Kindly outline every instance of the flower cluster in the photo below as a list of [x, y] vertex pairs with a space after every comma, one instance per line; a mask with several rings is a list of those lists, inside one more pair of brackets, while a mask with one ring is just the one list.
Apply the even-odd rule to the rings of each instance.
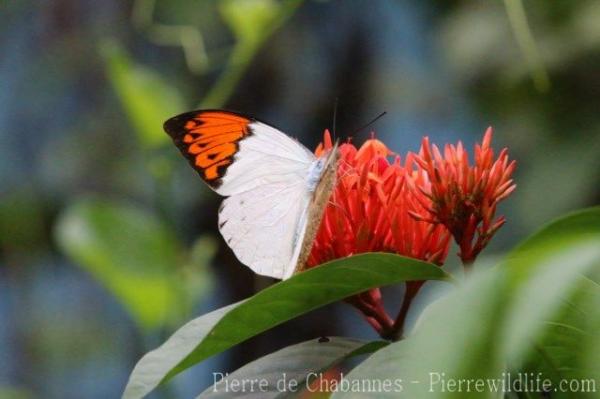
[[[382, 142], [372, 137], [359, 148], [348, 142], [339, 146], [340, 158], [335, 189], [326, 208], [306, 266], [312, 267], [331, 260], [365, 252], [390, 252], [441, 265], [447, 257], [452, 236], [460, 247], [460, 256], [466, 266], [470, 265], [506, 220], [502, 217], [495, 219], [496, 205], [515, 189], [511, 176], [515, 168], [515, 161], [509, 162], [507, 150], [502, 150], [496, 160], [491, 146], [492, 132], [489, 128], [481, 145], [476, 145], [474, 165], [469, 164], [467, 152], [460, 143], [446, 146], [443, 154], [425, 136], [419, 154], [409, 153], [403, 159], [394, 153]], [[408, 307], [423, 282], [407, 283], [403, 307], [394, 321], [385, 313], [379, 288], [346, 299], [361, 311], [369, 323], [384, 337], [399, 337]], [[333, 147], [329, 132], [325, 131], [323, 141], [316, 150], [317, 157]]]
[[[394, 154], [380, 141], [374, 138], [367, 141], [358, 149], [350, 143], [343, 144], [339, 147], [340, 157], [336, 187], [325, 212], [308, 260], [308, 268], [330, 260], [365, 252], [390, 252], [442, 265], [447, 255], [450, 237], [444, 225], [425, 222], [410, 215], [415, 214], [427, 217], [429, 208], [432, 204], [428, 196], [421, 192], [411, 191], [410, 186], [416, 184], [425, 184], [427, 178], [425, 173], [411, 174], [416, 158], [410, 153], [403, 165], [397, 155], [391, 164], [387, 158]], [[317, 155], [332, 147], [330, 135], [326, 130], [323, 144], [317, 150]]]
[[503, 149], [496, 160], [491, 145], [492, 129], [488, 128], [484, 136], [482, 144], [475, 145], [473, 166], [469, 163], [468, 154], [460, 141], [457, 145], [446, 145], [442, 154], [436, 145], [430, 145], [428, 137], [424, 137], [419, 155], [415, 159], [419, 165], [429, 175], [430, 185], [413, 185], [413, 191], [419, 192], [427, 197], [429, 201], [422, 203], [430, 215], [424, 217], [419, 213], [412, 212], [413, 217], [418, 220], [428, 221], [433, 224], [442, 224], [448, 228], [460, 248], [459, 255], [466, 266], [471, 265], [505, 221], [504, 217], [495, 218], [497, 204], [511, 194], [516, 188], [511, 176], [516, 166], [515, 160], [509, 162], [507, 148]]

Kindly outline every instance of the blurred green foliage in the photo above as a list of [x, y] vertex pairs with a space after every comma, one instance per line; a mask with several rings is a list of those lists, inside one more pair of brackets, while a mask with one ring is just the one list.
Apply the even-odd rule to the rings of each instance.
[[5, 387], [0, 385], [0, 399], [29, 399], [34, 397], [30, 392], [24, 389], [9, 387]]
[[41, 253], [48, 248], [40, 248], [40, 244], [44, 243], [45, 239], [45, 226], [43, 205], [35, 195], [32, 186], [26, 186], [2, 197], [2, 201], [0, 201], [0, 245], [8, 251], [15, 254], [26, 254], [29, 256]]
[[592, 278], [586, 277], [580, 278], [569, 294], [563, 296], [556, 316], [547, 321], [545, 328], [526, 359], [524, 368], [529, 372], [541, 372], [555, 380], [566, 379], [573, 379], [581, 381], [588, 380], [600, 381], [600, 370], [597, 363], [600, 358], [600, 339], [598, 335], [600, 324], [600, 275], [596, 273]]
[[537, 46], [529, 25], [522, 0], [504, 0], [508, 18], [519, 46], [529, 68], [532, 76], [535, 87], [541, 92], [547, 92], [550, 87], [550, 81], [544, 64], [540, 57]]
[[282, 1], [268, 0], [224, 0], [219, 3], [219, 10], [224, 21], [235, 35], [236, 41], [230, 55], [226, 66], [221, 76], [200, 103], [200, 108], [219, 108], [223, 107], [261, 46], [267, 38], [289, 18], [302, 1], [298, 0], [286, 0]]
[[[207, 268], [215, 249], [214, 243], [205, 237], [197, 240], [187, 255], [197, 267], [177, 270], [183, 250], [172, 232], [153, 214], [117, 203], [83, 200], [74, 203], [64, 211], [57, 223], [56, 234], [62, 249], [108, 288], [126, 307], [143, 329], [152, 329], [162, 326], [166, 318], [173, 318], [174, 314], [187, 315], [193, 305], [210, 288], [210, 275]], [[170, 117], [186, 110], [181, 94], [149, 67], [136, 63], [116, 40], [103, 40], [100, 47], [108, 78], [123, 107], [138, 139], [141, 149], [146, 151], [148, 167], [158, 186], [158, 195], [165, 195], [164, 187], [171, 184], [170, 161], [150, 151], [169, 142], [168, 136], [162, 131], [162, 123]], [[288, 18], [301, 2], [296, 0], [280, 2], [272, 0], [228, 0], [219, 3], [219, 10], [224, 21], [234, 34], [235, 43], [224, 71], [214, 86], [204, 98], [203, 103], [216, 107], [223, 106], [264, 41]], [[141, 14], [152, 14], [154, 5], [147, 9], [138, 6], [137, 21], [142, 21]], [[143, 19], [144, 24], [151, 24], [147, 15]], [[169, 201], [161, 196], [160, 201]]]
[[[201, 259], [196, 255], [193, 263], [195, 279], [203, 281], [203, 288], [183, 274], [182, 266], [189, 261], [181, 257], [185, 254], [174, 232], [152, 214], [130, 205], [101, 200], [85, 199], [75, 202], [63, 212], [56, 225], [56, 237], [62, 250], [100, 282], [120, 301], [143, 329], [154, 329], [164, 326], [165, 321], [177, 321], [190, 314], [191, 309], [198, 299], [206, 295], [210, 287], [209, 281], [208, 264], [214, 252], [214, 243], [206, 239], [199, 242], [194, 252], [202, 252]], [[181, 289], [193, 283], [193, 289]]]
[[169, 141], [162, 128], [163, 122], [170, 117], [186, 110], [183, 100], [177, 91], [160, 77], [158, 73], [149, 68], [135, 63], [116, 41], [105, 40], [101, 46], [101, 53], [104, 57], [108, 77], [124, 108], [137, 136], [142, 149], [150, 149], [164, 144]]

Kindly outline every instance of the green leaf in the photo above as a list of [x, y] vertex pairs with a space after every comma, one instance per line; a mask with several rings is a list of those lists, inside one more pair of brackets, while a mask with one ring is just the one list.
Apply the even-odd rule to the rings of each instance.
[[136, 365], [133, 370], [123, 395], [123, 399], [142, 398], [154, 389], [164, 379], [166, 374], [190, 354], [190, 347], [206, 338], [208, 334], [221, 319], [231, 310], [238, 306], [244, 302], [238, 302], [216, 310], [195, 319], [187, 323], [182, 327], [164, 343], [157, 349], [146, 354]]
[[600, 206], [596, 206], [576, 211], [554, 220], [543, 227], [537, 232], [518, 245], [509, 257], [515, 257], [523, 255], [538, 248], [545, 248], [548, 244], [555, 245], [561, 242], [566, 244], [583, 239], [587, 237], [594, 237], [600, 233]]
[[[577, 289], [570, 295], [562, 298], [562, 304], [559, 314], [546, 321], [546, 329], [540, 338], [535, 341], [526, 362], [525, 371], [532, 373], [540, 373], [556, 383], [563, 379], [575, 379], [579, 381], [591, 380], [600, 381], [600, 327], [600, 284], [586, 277], [581, 277], [577, 284]], [[562, 393], [557, 391], [556, 398], [564, 398], [572, 397], [572, 392]]]
[[[591, 379], [596, 384], [600, 383], [600, 311], [600, 285], [597, 280], [586, 280], [581, 290], [583, 292], [581, 300], [577, 302], [577, 309], [584, 318], [584, 322], [579, 325], [579, 331], [584, 331], [584, 337], [578, 337], [575, 329], [570, 329], [572, 346], [566, 348], [571, 353], [575, 353], [579, 354], [577, 361], [572, 368], [575, 374], [572, 378]], [[585, 347], [585, 351], [580, 350]], [[597, 385], [596, 390], [600, 389]]]
[[[231, 373], [203, 392], [197, 399], [236, 398], [245, 398], [258, 395], [262, 398], [282, 398], [295, 397], [323, 372], [351, 357], [361, 354], [371, 353], [387, 345], [384, 341], [367, 342], [350, 338], [336, 337], [316, 339], [290, 346], [256, 360]], [[231, 388], [236, 381], [259, 381], [261, 385], [234, 392]]]
[[175, 333], [160, 347], [144, 356], [138, 363], [132, 373], [124, 394], [124, 398], [140, 398], [153, 390], [156, 386], [195, 364], [281, 323], [319, 307], [367, 290], [371, 288], [407, 281], [426, 280], [453, 280], [450, 276], [439, 267], [425, 262], [390, 254], [378, 253], [369, 253], [333, 261], [321, 266], [308, 270], [268, 288], [237, 305], [215, 311], [188, 323]]
[[600, 207], [594, 207], [575, 212], [555, 220], [527, 239], [514, 250], [502, 266], [507, 269], [510, 282], [510, 294], [513, 301], [512, 310], [507, 323], [507, 346], [508, 358], [515, 363], [520, 363], [532, 340], [540, 334], [546, 320], [553, 318], [559, 310], [564, 299], [572, 294], [584, 273], [600, 268]]
[[181, 263], [181, 248], [173, 232], [164, 225], [151, 214], [129, 205], [90, 199], [86, 199], [77, 202], [67, 208], [60, 216], [55, 227], [55, 237], [61, 249], [79, 265], [89, 272], [116, 296], [142, 328], [155, 328], [161, 326], [172, 309], [177, 308], [179, 301], [178, 285], [172, 276], [176, 274], [175, 266]]
[[[600, 271], [600, 226], [599, 221], [600, 207], [578, 212], [553, 222], [527, 240], [513, 252], [505, 263], [478, 275], [471, 276], [464, 286], [429, 307], [414, 332], [407, 340], [390, 345], [374, 354], [349, 374], [346, 379], [403, 380], [402, 392], [374, 392], [371, 397], [444, 398], [463, 398], [466, 391], [442, 392], [440, 379], [447, 381], [499, 379], [507, 364], [519, 364], [526, 354], [532, 351], [531, 343], [543, 333], [545, 321], [557, 314], [562, 305], [561, 298], [575, 293], [584, 272]], [[481, 393], [470, 387], [473, 396], [493, 398], [498, 396], [486, 385]], [[365, 393], [336, 393], [333, 398], [368, 397]], [[582, 351], [574, 346], [562, 351]], [[573, 333], [578, 327], [568, 327]], [[589, 355], [585, 361], [589, 365]]]
[[516, 271], [516, 275], [522, 275], [522, 269], [529, 268], [534, 270], [525, 281], [521, 281], [509, 291], [512, 299], [511, 311], [505, 322], [506, 326], [506, 357], [513, 364], [519, 364], [530, 347], [532, 341], [542, 333], [543, 328], [547, 326], [545, 322], [553, 318], [561, 308], [563, 299], [572, 294], [580, 281], [582, 274], [600, 268], [600, 235], [595, 239], [582, 239], [580, 243], [573, 243], [563, 250], [557, 249], [537, 253], [532, 259], [531, 252], [524, 258], [513, 259], [505, 266], [509, 272]]
[[147, 67], [134, 63], [122, 48], [115, 41], [104, 41], [101, 47], [101, 53], [105, 61], [107, 75], [112, 86], [118, 96], [142, 146], [152, 148], [162, 145], [168, 141], [168, 137], [164, 132], [162, 128], [164, 121], [173, 116], [186, 110], [185, 104], [177, 91], [167, 83], [154, 71]]
[[[188, 302], [187, 309], [191, 309], [200, 301], [211, 293], [215, 284], [215, 277], [212, 272], [211, 263], [216, 253], [218, 246], [216, 239], [212, 236], [204, 235], [196, 239], [189, 249], [188, 260], [181, 269], [178, 283], [180, 292], [184, 294]], [[182, 320], [177, 320], [178, 326]], [[184, 316], [188, 317], [188, 313]]]
[[[507, 284], [502, 270], [493, 270], [473, 276], [461, 288], [431, 305], [425, 312], [412, 335], [408, 338], [381, 349], [358, 366], [345, 377], [351, 386], [365, 380], [388, 384], [389, 388], [367, 392], [342, 391], [334, 393], [333, 398], [394, 398], [398, 397], [415, 398], [464, 398], [464, 393], [441, 393], [441, 380], [472, 378], [477, 379], [499, 378], [503, 368], [497, 343], [500, 331], [496, 328], [503, 317], [504, 300], [501, 288]], [[491, 395], [483, 397], [496, 397]]]

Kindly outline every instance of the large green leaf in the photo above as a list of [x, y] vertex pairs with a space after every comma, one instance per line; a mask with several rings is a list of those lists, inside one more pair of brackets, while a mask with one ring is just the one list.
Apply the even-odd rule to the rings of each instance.
[[573, 243], [563, 250], [549, 249], [543, 252], [536, 251], [536, 256], [529, 252], [527, 256], [511, 260], [505, 267], [510, 272], [516, 269], [517, 275], [522, 275], [521, 270], [528, 267], [534, 271], [529, 273], [530, 278], [524, 279], [510, 289], [511, 302], [510, 313], [505, 322], [506, 334], [506, 355], [511, 364], [519, 364], [531, 346], [532, 342], [538, 337], [547, 326], [546, 322], [554, 317], [559, 311], [562, 306], [564, 298], [570, 296], [577, 288], [583, 274], [595, 269], [600, 269], [600, 234], [596, 239], [588, 238], [582, 239], [580, 243]]
[[[587, 278], [585, 274], [598, 274], [600, 270], [600, 207], [594, 207], [575, 212], [553, 221], [526, 240], [513, 251], [503, 265], [509, 276], [508, 294], [512, 301], [503, 327], [505, 331], [503, 357], [511, 370], [526, 371], [550, 380], [555, 384], [552, 389], [564, 378], [578, 378], [582, 380], [600, 377], [600, 364], [597, 359], [600, 327], [600, 314], [597, 309], [600, 304], [600, 290], [597, 283]], [[576, 392], [554, 392], [553, 397], [572, 397]]]
[[545, 326], [546, 321], [552, 319], [559, 311], [565, 298], [575, 295], [583, 274], [600, 268], [600, 207], [594, 207], [575, 212], [555, 220], [527, 239], [509, 254], [507, 261], [502, 265], [508, 272], [510, 283], [510, 293], [513, 303], [511, 313], [507, 322], [507, 339], [506, 348], [510, 361], [518, 364], [535, 338]]
[[[582, 315], [583, 323], [579, 325], [579, 331], [584, 331], [584, 336], [577, 339], [578, 335], [576, 330], [570, 329], [569, 333], [573, 332], [570, 342], [574, 343], [571, 347], [567, 347], [572, 354], [574, 352], [579, 354], [578, 358], [572, 369], [574, 372], [572, 378], [586, 379], [594, 382], [596, 395], [600, 388], [600, 353], [600, 285], [598, 282], [600, 279], [596, 278], [595, 281], [591, 279], [587, 279], [582, 284], [581, 291], [581, 297], [576, 299], [578, 304], [576, 309]], [[585, 347], [584, 351], [578, 350]]]
[[176, 273], [176, 266], [182, 263], [182, 250], [173, 232], [151, 214], [129, 205], [91, 199], [86, 199], [77, 202], [66, 209], [60, 216], [55, 227], [55, 237], [62, 250], [78, 264], [90, 273], [115, 295], [138, 323], [143, 328], [155, 328], [161, 326], [173, 310], [181, 305], [180, 287], [174, 277]]
[[[535, 375], [539, 373], [552, 381], [557, 386], [561, 380], [594, 381], [597, 385], [600, 381], [600, 327], [600, 285], [595, 281], [586, 277], [581, 277], [577, 283], [577, 287], [571, 295], [563, 297], [560, 312], [554, 317], [546, 321], [546, 327], [541, 337], [535, 341], [528, 355], [524, 369], [528, 372]], [[556, 398], [573, 398], [574, 392], [555, 392]], [[579, 392], [579, 396], [584, 397], [583, 392]], [[594, 398], [597, 393], [589, 396]]]
[[[411, 398], [464, 397], [466, 386], [459, 392], [442, 391], [441, 379], [454, 382], [461, 380], [500, 379], [508, 361], [512, 365], [519, 363], [532, 350], [531, 342], [542, 334], [545, 321], [557, 314], [562, 306], [561, 299], [577, 290], [584, 273], [600, 269], [600, 225], [589, 221], [598, 220], [599, 208], [593, 208], [567, 216], [552, 223], [534, 235], [512, 253], [507, 262], [478, 276], [473, 276], [465, 285], [428, 308], [413, 335], [404, 341], [390, 345], [373, 355], [348, 375], [348, 380], [371, 379], [379, 381], [403, 381], [402, 392], [374, 392], [373, 397], [397, 396]], [[486, 384], [481, 392], [471, 385], [471, 396], [492, 398], [498, 395]], [[333, 397], [366, 397], [366, 393], [340, 392]], [[568, 349], [577, 351], [576, 346]], [[585, 361], [590, 364], [589, 355]]]
[[[220, 380], [201, 394], [197, 399], [238, 398], [247, 398], [260, 396], [262, 398], [288, 398], [295, 397], [323, 372], [349, 358], [356, 355], [370, 353], [384, 347], [388, 343], [381, 341], [367, 342], [350, 338], [336, 337], [323, 337], [287, 347], [256, 360], [231, 373]], [[255, 381], [261, 385], [239, 387], [234, 387], [234, 382]]]
[[548, 244], [557, 245], [561, 243], [565, 244], [589, 237], [594, 237], [600, 233], [600, 206], [596, 206], [576, 211], [554, 220], [547, 224], [534, 234], [519, 244], [509, 257], [516, 257], [524, 254], [537, 248], [545, 248]]
[[354, 369], [346, 377], [350, 386], [359, 386], [364, 381], [371, 381], [372, 385], [382, 387], [368, 391], [364, 389], [338, 391], [332, 398], [393, 398], [397, 397], [416, 398], [463, 398], [465, 393], [442, 393], [442, 380], [475, 379], [496, 379], [502, 374], [503, 366], [497, 344], [499, 331], [496, 327], [503, 318], [504, 298], [501, 288], [507, 283], [500, 269], [486, 272], [469, 279], [461, 288], [431, 305], [426, 311], [413, 334], [408, 338], [380, 350]]
[[235, 306], [228, 307], [226, 312], [221, 309], [201, 317], [185, 325], [172, 336], [160, 347], [144, 356], [138, 363], [132, 373], [124, 394], [125, 398], [141, 398], [161, 383], [193, 365], [207, 358], [281, 323], [319, 307], [375, 287], [407, 281], [424, 280], [451, 280], [450, 276], [439, 267], [425, 262], [390, 254], [378, 253], [370, 253], [333, 261], [319, 267], [311, 269], [272, 286]]

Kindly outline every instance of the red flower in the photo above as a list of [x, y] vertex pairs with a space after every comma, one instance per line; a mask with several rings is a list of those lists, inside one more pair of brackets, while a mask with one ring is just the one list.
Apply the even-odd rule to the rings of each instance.
[[[331, 260], [365, 252], [390, 252], [442, 265], [447, 255], [450, 235], [444, 226], [416, 219], [411, 214], [421, 215], [422, 220], [427, 218], [431, 201], [423, 192], [410, 190], [407, 184], [407, 176], [414, 183], [427, 185], [427, 175], [423, 173], [413, 173], [414, 155], [409, 154], [404, 166], [397, 155], [392, 164], [387, 159], [393, 153], [380, 141], [373, 138], [368, 140], [358, 150], [353, 144], [347, 143], [340, 146], [340, 159], [337, 184], [325, 212], [307, 263], [309, 268]], [[317, 148], [316, 155], [332, 147], [329, 131], [324, 133], [324, 143]]]
[[[421, 171], [412, 171], [418, 166], [414, 161], [414, 154], [409, 154], [403, 165], [398, 155], [391, 164], [388, 159], [393, 153], [380, 141], [373, 138], [368, 140], [358, 150], [353, 144], [347, 143], [340, 146], [340, 161], [337, 173], [337, 183], [323, 217], [307, 263], [309, 268], [331, 260], [365, 252], [390, 252], [442, 265], [447, 255], [450, 242], [450, 234], [444, 226], [417, 219], [412, 214], [421, 215], [421, 219], [427, 219], [431, 200], [423, 192], [411, 190], [406, 183], [408, 179], [414, 184], [428, 185], [427, 174]], [[410, 303], [423, 282], [409, 282], [407, 288], [403, 308], [395, 321], [388, 316], [383, 307], [380, 290], [374, 289], [347, 299], [350, 303], [361, 311], [371, 325], [383, 336], [391, 337], [399, 334]], [[325, 131], [323, 143], [316, 149], [316, 156], [332, 147], [329, 131]]]
[[494, 153], [490, 146], [492, 138], [492, 129], [488, 128], [484, 136], [482, 144], [475, 145], [474, 165], [470, 165], [468, 155], [461, 142], [456, 145], [445, 145], [443, 156], [436, 145], [431, 146], [428, 137], [423, 138], [421, 149], [415, 159], [418, 164], [429, 176], [430, 184], [423, 184], [418, 181], [408, 183], [413, 192], [423, 194], [428, 200], [421, 203], [428, 212], [428, 216], [423, 216], [423, 213], [410, 211], [415, 220], [425, 221], [446, 226], [461, 249], [459, 255], [465, 265], [469, 266], [488, 243], [495, 233], [505, 222], [505, 217], [495, 218], [497, 204], [511, 194], [516, 186], [510, 178], [516, 166], [515, 160], [509, 162], [507, 148], [503, 149], [494, 161]]
[[[516, 163], [508, 160], [507, 149], [503, 149], [496, 160], [491, 148], [492, 130], [488, 129], [481, 145], [475, 145], [475, 165], [470, 165], [467, 153], [462, 144], [445, 146], [443, 156], [436, 145], [431, 146], [426, 136], [423, 140], [419, 154], [408, 153], [403, 164], [397, 155], [392, 163], [388, 160], [393, 154], [381, 141], [371, 138], [358, 149], [349, 142], [340, 146], [340, 158], [335, 189], [327, 206], [307, 263], [310, 268], [331, 260], [365, 252], [390, 252], [442, 265], [447, 257], [451, 235], [460, 246], [460, 256], [466, 266], [470, 265], [506, 220], [502, 217], [495, 219], [496, 206], [516, 188], [511, 177]], [[376, 289], [351, 297], [346, 300], [362, 312], [366, 319], [383, 337], [394, 339], [401, 338], [404, 320], [412, 301], [424, 282], [409, 282], [406, 286], [404, 301], [396, 319], [392, 320], [384, 310], [380, 290]], [[317, 155], [333, 147], [329, 133], [325, 131], [324, 140], [315, 151]]]

